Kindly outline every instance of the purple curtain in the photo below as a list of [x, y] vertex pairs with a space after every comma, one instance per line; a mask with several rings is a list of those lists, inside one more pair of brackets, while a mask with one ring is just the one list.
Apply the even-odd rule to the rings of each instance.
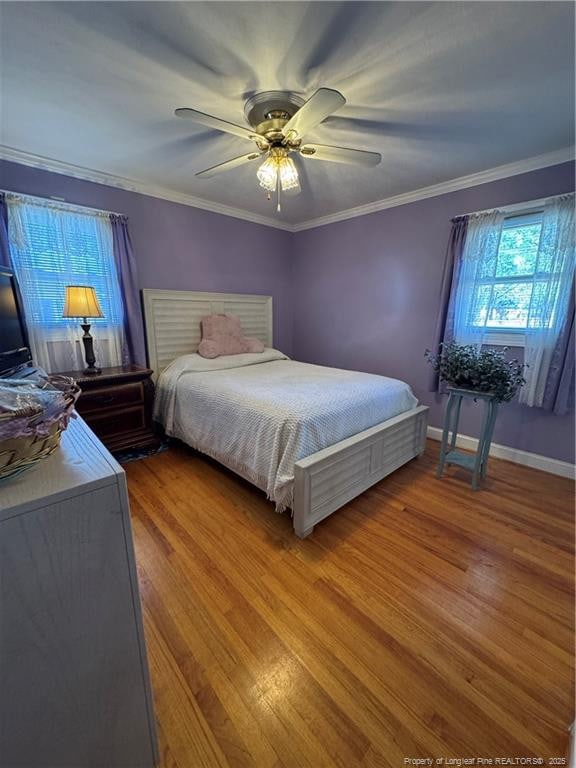
[[11, 263], [9, 247], [8, 232], [8, 213], [6, 201], [4, 193], [0, 193], [0, 267], [11, 269]]
[[[468, 222], [468, 217], [464, 216], [452, 219], [452, 227], [448, 243], [444, 265], [440, 297], [440, 308], [437, 321], [432, 351], [435, 355], [440, 351], [440, 344], [449, 342], [453, 339], [454, 321], [454, 307], [455, 289], [457, 284], [461, 258], [466, 238]], [[442, 391], [437, 372], [431, 371], [429, 379], [429, 391], [434, 392]]]
[[565, 415], [574, 407], [575, 379], [575, 299], [573, 286], [571, 297], [565, 322], [555, 347], [549, 372], [545, 387], [542, 407], [558, 415]]
[[121, 291], [124, 303], [125, 346], [123, 352], [123, 364], [129, 364], [146, 365], [145, 345], [139, 294], [137, 270], [126, 216], [110, 215], [113, 237], [113, 245], [114, 255], [119, 277]]

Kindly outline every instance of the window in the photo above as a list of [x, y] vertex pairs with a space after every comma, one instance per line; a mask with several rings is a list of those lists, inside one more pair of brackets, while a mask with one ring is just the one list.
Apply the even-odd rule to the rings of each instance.
[[539, 211], [511, 216], [495, 211], [470, 217], [461, 263], [455, 300], [454, 318], [455, 338], [462, 343], [481, 343], [525, 346], [529, 337], [538, 332], [545, 332], [556, 327], [560, 307], [566, 292], [565, 260], [557, 256], [564, 251], [560, 235], [561, 229], [556, 217], [548, 215], [546, 229], [544, 225], [544, 211]]
[[[542, 226], [542, 212], [533, 214], [509, 217], [504, 220], [497, 250], [489, 253], [480, 262], [473, 303], [474, 311], [471, 324], [488, 332], [487, 341], [494, 343], [523, 343], [518, 334], [523, 335], [535, 322], [550, 325], [552, 318], [550, 313], [544, 317], [528, 319], [533, 292], [545, 291], [552, 276], [549, 265], [538, 259], [539, 244]], [[555, 305], [552, 301], [548, 306], [551, 313]]]
[[525, 374], [526, 384], [520, 391], [519, 401], [530, 406], [543, 406], [547, 388], [554, 387], [559, 368], [553, 362], [557, 344], [563, 334], [569, 334], [572, 321], [569, 309], [573, 286], [576, 259], [574, 194], [549, 197], [538, 210], [535, 204], [521, 215], [507, 215], [498, 209], [469, 215], [457, 225], [465, 228], [465, 239], [455, 262], [452, 291], [447, 312], [447, 336], [464, 345], [500, 344], [524, 347], [524, 361], [528, 367]]
[[113, 251], [112, 232], [109, 218], [103, 214], [67, 209], [46, 203], [17, 198], [9, 199], [9, 232], [11, 257], [22, 295], [33, 355], [36, 363], [49, 371], [72, 370], [84, 367], [80, 342], [81, 334], [78, 321], [62, 318], [65, 290], [65, 285], [87, 285], [95, 288], [104, 317], [89, 319], [93, 327], [94, 342], [99, 365], [121, 365], [123, 338], [123, 306]]

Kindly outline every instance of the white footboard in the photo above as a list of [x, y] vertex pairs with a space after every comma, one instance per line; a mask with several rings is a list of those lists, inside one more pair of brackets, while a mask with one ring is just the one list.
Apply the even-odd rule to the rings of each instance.
[[296, 534], [303, 539], [312, 532], [314, 525], [413, 458], [423, 452], [425, 447], [428, 407], [419, 406], [315, 453], [295, 463], [295, 479], [293, 520]]

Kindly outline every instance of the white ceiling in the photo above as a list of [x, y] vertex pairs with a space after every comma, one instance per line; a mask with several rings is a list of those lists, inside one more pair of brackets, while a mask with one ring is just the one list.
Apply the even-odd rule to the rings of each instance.
[[256, 180], [254, 164], [210, 180], [195, 179], [194, 172], [252, 150], [249, 141], [209, 130], [173, 116], [174, 108], [187, 105], [243, 125], [244, 98], [260, 90], [292, 90], [308, 98], [320, 85], [342, 91], [348, 103], [306, 138], [316, 142], [379, 151], [384, 158], [380, 167], [369, 169], [298, 159], [302, 180], [302, 194], [286, 199], [281, 219], [294, 224], [567, 147], [574, 144], [574, 5], [568, 2], [352, 2], [304, 2], [2, 2], [1, 104], [0, 143], [18, 150], [137, 181], [261, 215], [277, 216]]

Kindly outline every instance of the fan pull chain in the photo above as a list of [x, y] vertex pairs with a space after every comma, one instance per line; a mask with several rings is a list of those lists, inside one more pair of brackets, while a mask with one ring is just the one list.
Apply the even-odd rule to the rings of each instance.
[[278, 173], [277, 180], [277, 212], [281, 212], [281, 204], [280, 200], [281, 188], [280, 177], [280, 173]]

